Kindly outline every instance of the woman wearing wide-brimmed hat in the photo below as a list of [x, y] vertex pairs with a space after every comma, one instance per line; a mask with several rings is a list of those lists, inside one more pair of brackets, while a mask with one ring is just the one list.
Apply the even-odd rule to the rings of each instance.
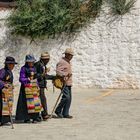
[[[0, 69], [0, 125], [2, 125], [11, 121], [10, 118], [10, 114], [9, 110], [10, 111], [12, 112], [13, 96], [13, 85], [12, 87], [13, 81], [13, 75], [12, 71], [14, 67], [17, 63], [13, 57], [7, 56], [9, 57], [6, 57], [5, 61], [4, 65], [5, 64], [4, 68]], [[7, 97], [4, 93], [5, 88], [8, 92], [10, 88], [10, 92], [8, 94], [7, 92], [8, 96]]]
[[21, 85], [19, 97], [17, 106], [16, 115], [16, 120], [24, 121], [26, 123], [34, 122], [38, 122], [42, 120], [39, 119], [39, 113], [41, 110], [41, 105], [39, 95], [39, 91], [36, 78], [35, 79], [36, 71], [34, 65], [35, 60], [34, 56], [29, 54], [30, 55], [26, 55], [25, 61], [25, 65], [21, 67], [20, 73], [20, 77], [19, 80], [21, 83]]

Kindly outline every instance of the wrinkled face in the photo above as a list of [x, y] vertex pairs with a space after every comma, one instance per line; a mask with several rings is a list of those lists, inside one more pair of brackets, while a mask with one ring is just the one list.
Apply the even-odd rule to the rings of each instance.
[[27, 63], [30, 68], [34, 66], [34, 62], [27, 62]]
[[73, 55], [69, 54], [66, 53], [65, 55], [65, 59], [66, 58], [70, 61], [73, 57]]
[[13, 70], [15, 65], [16, 64], [7, 64], [8, 69]]
[[43, 61], [44, 65], [48, 65], [46, 64], [48, 63], [50, 59], [48, 58], [46, 59], [40, 59]]

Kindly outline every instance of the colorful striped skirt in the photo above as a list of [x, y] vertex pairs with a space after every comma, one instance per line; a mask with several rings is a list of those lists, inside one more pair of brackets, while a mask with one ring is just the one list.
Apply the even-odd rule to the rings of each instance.
[[38, 86], [36, 83], [31, 83], [33, 84], [30, 84], [25, 87], [25, 91], [27, 104], [28, 113], [39, 113], [40, 112], [42, 108], [40, 99], [39, 95], [39, 91]]
[[3, 116], [10, 116], [8, 115], [12, 114], [13, 100], [14, 95], [13, 94], [13, 87], [11, 86], [8, 88], [4, 88], [2, 91], [2, 93], [4, 96], [2, 99], [3, 104], [2, 113]]

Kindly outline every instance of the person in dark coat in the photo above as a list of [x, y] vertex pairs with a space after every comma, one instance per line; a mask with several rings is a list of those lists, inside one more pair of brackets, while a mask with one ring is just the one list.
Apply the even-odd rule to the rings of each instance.
[[47, 80], [52, 80], [56, 77], [52, 75], [48, 75], [49, 70], [50, 69], [45, 66], [48, 64], [48, 63], [50, 59], [50, 56], [48, 52], [45, 52], [41, 54], [41, 57], [39, 61], [35, 63], [36, 73], [37, 71], [37, 77], [39, 78], [37, 78], [40, 89], [40, 96], [41, 102], [43, 109], [43, 111], [41, 113], [43, 120], [45, 120], [49, 118], [48, 112], [47, 101], [45, 94], [45, 90], [47, 87]]
[[[18, 101], [16, 112], [16, 120], [24, 121], [24, 123], [30, 123], [32, 120], [33, 124], [35, 122], [39, 122], [41, 121], [39, 117], [39, 112], [37, 112], [29, 113], [29, 109], [27, 105], [27, 100], [28, 100], [26, 95], [27, 95], [25, 91], [26, 87], [30, 86], [31, 84], [31, 80], [32, 74], [33, 72], [33, 79], [37, 78], [35, 77], [36, 73], [36, 70], [34, 66], [35, 59], [34, 56], [29, 54], [30, 55], [26, 55], [25, 61], [25, 65], [21, 67], [20, 73], [20, 77], [19, 80], [21, 84], [19, 96]], [[33, 103], [34, 105], [34, 102]]]
[[[6, 123], [10, 122], [10, 117], [9, 113], [7, 116], [7, 114], [3, 114], [4, 108], [3, 109], [4, 102], [6, 103], [5, 101], [4, 101], [6, 97], [3, 92], [3, 89], [6, 89], [4, 88], [8, 89], [10, 84], [11, 86], [13, 83], [13, 75], [12, 71], [15, 65], [16, 64], [18, 63], [14, 61], [16, 60], [12, 57], [8, 56], [7, 58], [6, 56], [5, 63], [5, 67], [1, 69], [0, 70], [0, 124], [1, 126], [5, 124]], [[7, 104], [8, 104], [9, 101], [7, 101]]]

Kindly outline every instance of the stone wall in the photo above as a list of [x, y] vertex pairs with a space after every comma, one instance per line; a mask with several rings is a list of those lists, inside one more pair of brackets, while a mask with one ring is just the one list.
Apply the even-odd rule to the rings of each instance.
[[140, 88], [140, 9], [137, 7], [129, 13], [124, 16], [117, 18], [112, 17], [107, 9], [108, 8], [103, 9], [99, 17], [89, 25], [83, 29], [75, 38], [68, 39], [65, 37], [60, 37], [59, 39], [41, 40], [37, 40], [30, 45], [30, 40], [20, 37], [16, 38], [9, 34], [8, 29], [5, 24], [6, 19], [10, 12], [11, 11], [5, 10], [0, 10], [0, 15], [0, 67], [2, 67], [5, 56], [11, 55], [15, 57], [19, 64], [15, 69], [14, 73], [15, 77], [15, 83], [18, 83], [19, 73], [20, 68], [24, 63], [24, 59], [25, 55], [29, 53], [33, 53], [38, 60], [42, 51], [49, 51], [51, 55], [51, 60], [49, 64], [51, 68], [51, 72], [49, 73], [55, 74], [55, 66], [62, 54], [66, 47], [71, 47], [75, 50], [75, 55], [72, 62], [73, 66], [73, 79], [75, 87], [88, 87], [111, 88]]

